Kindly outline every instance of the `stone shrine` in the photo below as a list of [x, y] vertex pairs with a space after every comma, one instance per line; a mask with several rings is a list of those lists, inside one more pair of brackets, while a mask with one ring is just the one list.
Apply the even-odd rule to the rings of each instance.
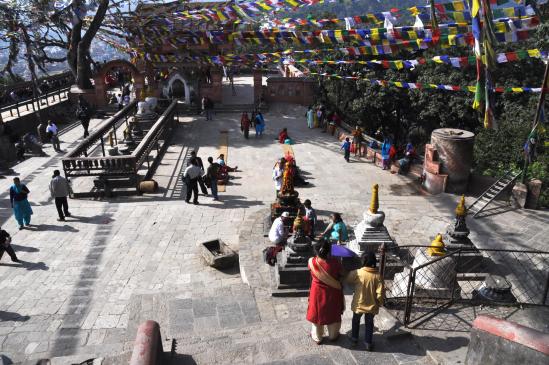
[[460, 289], [456, 280], [456, 263], [452, 257], [437, 260], [446, 255], [445, 245], [443, 241], [442, 235], [438, 234], [427, 249], [419, 249], [417, 250], [411, 267], [405, 268], [403, 272], [395, 274], [393, 283], [394, 285], [387, 294], [387, 297], [406, 297], [408, 294], [408, 284], [411, 270], [422, 267], [416, 271], [415, 278], [414, 297], [419, 297], [435, 299], [438, 298], [452, 298], [452, 290], [454, 290], [454, 298], [459, 296]]
[[378, 184], [374, 184], [372, 188], [372, 195], [369, 209], [363, 213], [363, 219], [356, 227], [354, 231], [356, 239], [349, 243], [349, 248], [358, 254], [359, 256], [366, 252], [372, 251], [377, 252], [380, 246], [384, 244], [387, 248], [396, 245], [389, 234], [387, 229], [384, 225], [385, 213], [379, 210]]

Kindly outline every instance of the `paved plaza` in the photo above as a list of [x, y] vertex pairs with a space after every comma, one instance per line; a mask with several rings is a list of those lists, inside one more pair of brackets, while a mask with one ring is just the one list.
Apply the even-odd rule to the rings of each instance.
[[[106, 357], [105, 363], [119, 364], [130, 355], [137, 326], [146, 319], [156, 319], [161, 325], [165, 351], [169, 351], [172, 339], [177, 339], [177, 364], [431, 364], [431, 355], [467, 346], [468, 332], [448, 333], [447, 338], [414, 332], [414, 337], [388, 338], [377, 333], [377, 352], [369, 353], [360, 347], [353, 348], [344, 336], [334, 343], [318, 346], [308, 337], [309, 324], [305, 319], [307, 298], [275, 298], [243, 283], [239, 270], [219, 271], [208, 267], [201, 259], [197, 243], [219, 237], [238, 252], [242, 232], [246, 232], [259, 214], [266, 211], [274, 199], [274, 186], [270, 175], [275, 160], [282, 156], [282, 149], [275, 139], [280, 129], [286, 126], [296, 143], [293, 147], [297, 162], [310, 184], [298, 190], [302, 199], [310, 199], [324, 220], [333, 211], [341, 212], [346, 223], [353, 227], [368, 207], [372, 183], [379, 183], [380, 207], [386, 214], [386, 226], [399, 245], [426, 245], [451, 222], [458, 197], [446, 194], [427, 196], [413, 179], [383, 171], [362, 159], [346, 163], [335, 138], [319, 131], [306, 129], [305, 108], [292, 105], [275, 105], [265, 114], [267, 129], [263, 138], [244, 139], [240, 132], [240, 114], [219, 114], [209, 123], [202, 117], [182, 116], [172, 141], [155, 176], [161, 188], [154, 194], [126, 198], [69, 200], [72, 217], [60, 223], [48, 189], [53, 169], [61, 167], [61, 156], [47, 146], [48, 157], [34, 157], [15, 166], [16, 173], [31, 191], [29, 198], [34, 212], [31, 228], [19, 231], [9, 208], [8, 190], [12, 176], [0, 181], [0, 223], [13, 237], [13, 245], [23, 264], [12, 264], [6, 254], [0, 266], [0, 365], [45, 357], [57, 357], [60, 365], [95, 357]], [[549, 212], [506, 209], [504, 213], [469, 221], [473, 243], [482, 248], [518, 248], [547, 249], [549, 238]], [[185, 203], [181, 172], [192, 149], [205, 161], [208, 156], [217, 157], [220, 133], [227, 131], [229, 140], [228, 165], [239, 167], [218, 202], [200, 195], [198, 206]], [[81, 128], [72, 128], [61, 136], [62, 148], [74, 146], [81, 135]], [[345, 335], [350, 329], [350, 312], [347, 308], [342, 330]], [[465, 360], [457, 355], [450, 363]], [[257, 262], [258, 272], [265, 264]], [[376, 325], [383, 331], [383, 322]]]

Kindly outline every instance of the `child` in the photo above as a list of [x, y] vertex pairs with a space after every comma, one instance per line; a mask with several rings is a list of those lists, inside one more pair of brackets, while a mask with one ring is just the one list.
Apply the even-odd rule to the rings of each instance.
[[342, 145], [340, 149], [343, 149], [345, 154], [344, 157], [347, 162], [349, 162], [351, 146], [350, 139], [348, 137], [344, 139], [346, 140], [345, 141]]
[[314, 240], [315, 234], [314, 236], [316, 221], [317, 223], [317, 217], [315, 209], [311, 207], [311, 202], [308, 198], [304, 201], [305, 215], [305, 219], [307, 220], [309, 228], [309, 237]]
[[366, 351], [373, 351], [373, 345], [372, 340], [373, 336], [374, 318], [383, 302], [383, 282], [379, 273], [376, 268], [376, 257], [374, 252], [368, 252], [362, 256], [362, 268], [350, 272], [346, 281], [354, 285], [354, 294], [351, 307], [353, 312], [351, 340], [355, 345], [358, 341], [359, 336], [360, 320], [363, 314], [365, 317], [365, 335]]

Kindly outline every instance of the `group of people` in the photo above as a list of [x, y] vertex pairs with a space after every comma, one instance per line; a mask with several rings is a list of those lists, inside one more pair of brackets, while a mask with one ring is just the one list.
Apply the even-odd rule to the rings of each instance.
[[224, 180], [229, 177], [227, 173], [237, 171], [238, 166], [232, 167], [226, 164], [224, 154], [220, 154], [215, 162], [212, 156], [207, 158], [209, 165], [207, 169], [204, 169], [204, 165], [201, 158], [197, 156], [196, 151], [192, 151], [190, 157], [188, 165], [183, 173], [183, 178], [186, 188], [186, 203], [190, 203], [191, 198], [193, 198], [193, 204], [198, 205], [198, 187], [200, 186], [201, 191], [204, 196], [208, 196], [208, 189], [209, 187], [214, 201], [219, 201], [218, 190], [218, 180]]
[[307, 122], [307, 127], [311, 129], [314, 128], [321, 128], [323, 134], [329, 131], [333, 136], [335, 132], [335, 127], [341, 125], [342, 120], [337, 111], [330, 112], [326, 110], [325, 106], [321, 104], [314, 108], [310, 105], [305, 115]]
[[[371, 251], [362, 257], [362, 268], [346, 273], [339, 259], [331, 255], [333, 244], [344, 244], [349, 238], [346, 226], [339, 213], [332, 213], [330, 223], [320, 235], [315, 238], [315, 228], [317, 224], [317, 218], [316, 211], [311, 207], [311, 202], [308, 198], [298, 211], [298, 215], [294, 221], [294, 235], [296, 231], [296, 221], [300, 224], [307, 235], [318, 242], [315, 246], [316, 257], [309, 259], [308, 266], [312, 278], [306, 319], [312, 323], [311, 338], [318, 344], [323, 343], [324, 327], [327, 326], [329, 339], [334, 341], [338, 338], [341, 325], [341, 318], [345, 308], [343, 286], [346, 282], [354, 288], [354, 293], [351, 309], [353, 313], [351, 339], [352, 343], [357, 345], [359, 338], [359, 329], [362, 316], [364, 316], [365, 326], [364, 342], [368, 351], [373, 350], [373, 328], [374, 318], [383, 302], [383, 282], [376, 268], [377, 263], [375, 254]], [[289, 233], [290, 215], [287, 211], [275, 219], [269, 232], [269, 240], [278, 247], [278, 252], [286, 244]]]
[[379, 308], [383, 303], [383, 281], [377, 269], [377, 260], [374, 252], [368, 252], [361, 257], [362, 268], [346, 273], [339, 259], [331, 255], [332, 242], [324, 240], [315, 247], [316, 256], [309, 259], [308, 266], [312, 277], [306, 319], [312, 323], [311, 338], [319, 345], [323, 342], [324, 328], [327, 327], [329, 340], [336, 341], [340, 335], [341, 321], [342, 315], [345, 309], [343, 286], [346, 283], [352, 287], [354, 292], [351, 308], [353, 313], [350, 340], [355, 346], [359, 340], [359, 331], [362, 315], [365, 323], [364, 340], [367, 351], [373, 351], [374, 316], [379, 313]]
[[[14, 177], [13, 184], [9, 187], [10, 203], [15, 219], [19, 226], [19, 231], [31, 225], [31, 218], [33, 211], [28, 199], [30, 191], [26, 185], [22, 183], [18, 177]], [[52, 178], [49, 187], [51, 195], [54, 200], [57, 211], [59, 216], [58, 221], [65, 221], [65, 217], [70, 217], [71, 215], [68, 209], [68, 198], [70, 191], [70, 185], [67, 179], [62, 177], [59, 170], [54, 170]], [[11, 236], [4, 230], [0, 230], [0, 260], [6, 251], [14, 262], [19, 262], [11, 243]]]
[[247, 112], [243, 112], [241, 116], [241, 130], [245, 138], [248, 139], [249, 135], [250, 128], [255, 128], [255, 138], [262, 137], [265, 127], [265, 120], [263, 114], [259, 111], [253, 111], [250, 118]]

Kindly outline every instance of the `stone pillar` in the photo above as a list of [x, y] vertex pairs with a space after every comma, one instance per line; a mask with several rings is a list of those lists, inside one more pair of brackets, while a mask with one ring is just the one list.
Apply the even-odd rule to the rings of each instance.
[[212, 71], [211, 74], [212, 81], [211, 88], [211, 92], [209, 96], [211, 100], [217, 103], [221, 103], [223, 102], [222, 93], [222, 73], [218, 71]]
[[262, 95], [262, 80], [263, 74], [261, 70], [254, 69], [253, 72], [253, 77], [254, 97], [254, 102], [258, 102]]
[[440, 173], [448, 176], [446, 187], [446, 192], [455, 193], [462, 193], [466, 192], [473, 160], [474, 134], [470, 132], [463, 130], [448, 128], [441, 128], [433, 131], [431, 137], [431, 143], [436, 150], [440, 161]]

